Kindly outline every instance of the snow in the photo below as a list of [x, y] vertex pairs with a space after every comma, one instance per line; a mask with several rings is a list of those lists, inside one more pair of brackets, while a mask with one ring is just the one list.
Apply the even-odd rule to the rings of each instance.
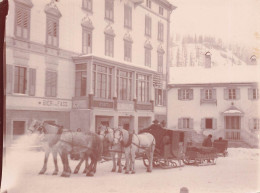
[[[216, 165], [204, 166], [185, 166], [180, 168], [168, 169], [154, 168], [152, 173], [147, 173], [141, 159], [136, 161], [136, 174], [111, 173], [112, 165], [112, 161], [98, 163], [97, 172], [94, 177], [87, 177], [81, 173], [83, 170], [83, 164], [79, 174], [71, 174], [70, 178], [64, 178], [59, 176], [53, 176], [54, 165], [52, 160], [52, 156], [49, 157], [48, 168], [46, 174], [42, 175], [37, 175], [43, 164], [44, 152], [29, 149], [28, 146], [18, 146], [22, 148], [8, 148], [5, 161], [6, 165], [3, 169], [3, 180], [1, 186], [1, 191], [7, 189], [9, 193], [66, 193], [138, 193], [168, 193], [179, 192], [181, 187], [187, 187], [190, 193], [248, 193], [260, 191], [259, 168], [260, 164], [259, 159], [260, 149], [232, 148], [227, 149], [229, 153], [228, 157], [218, 157]], [[70, 160], [70, 165], [73, 170], [79, 161]], [[60, 158], [58, 158], [59, 169], [61, 174], [62, 166]], [[27, 143], [31, 140], [27, 139], [22, 141]]]
[[170, 84], [202, 84], [209, 83], [207, 84], [216, 83], [237, 83], [260, 82], [260, 75], [259, 77], [260, 70], [260, 66], [258, 65], [249, 65], [245, 66], [214, 66], [210, 68], [206, 68], [201, 66], [189, 67], [171, 67], [170, 70]]

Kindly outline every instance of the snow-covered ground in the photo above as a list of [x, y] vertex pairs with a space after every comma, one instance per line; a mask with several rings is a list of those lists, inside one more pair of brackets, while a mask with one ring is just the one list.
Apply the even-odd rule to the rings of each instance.
[[[3, 170], [3, 178], [1, 186], [1, 191], [7, 189], [9, 193], [132, 193], [178, 193], [181, 187], [187, 187], [190, 193], [251, 193], [260, 192], [260, 163], [259, 161], [260, 149], [228, 148], [229, 157], [219, 157], [216, 165], [206, 166], [185, 166], [180, 168], [168, 169], [155, 168], [152, 173], [147, 173], [145, 168], [141, 160], [136, 160], [136, 174], [123, 174], [110, 172], [112, 165], [111, 161], [97, 164], [97, 172], [94, 177], [87, 177], [80, 172], [79, 174], [72, 174], [70, 178], [64, 178], [59, 176], [52, 176], [54, 166], [51, 155], [49, 159], [47, 172], [43, 175], [37, 175], [43, 164], [44, 153], [41, 151], [26, 150], [26, 148], [7, 149], [6, 164]], [[70, 163], [71, 168], [74, 168], [78, 162], [73, 160]], [[61, 161], [58, 157], [60, 173], [62, 169]]]

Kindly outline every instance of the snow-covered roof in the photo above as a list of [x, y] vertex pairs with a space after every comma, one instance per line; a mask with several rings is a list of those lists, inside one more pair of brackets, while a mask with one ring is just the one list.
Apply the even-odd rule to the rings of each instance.
[[260, 82], [260, 66], [258, 65], [243, 65], [239, 66], [214, 66], [210, 68], [206, 68], [202, 66], [188, 67], [171, 67], [170, 70], [170, 79], [169, 83], [172, 84], [196, 84], [219, 83], [238, 83], [245, 82], [243, 83], [252, 82]]

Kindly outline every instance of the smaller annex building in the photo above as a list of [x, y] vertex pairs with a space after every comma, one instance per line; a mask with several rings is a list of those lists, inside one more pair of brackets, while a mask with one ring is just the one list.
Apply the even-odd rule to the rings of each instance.
[[244, 142], [251, 146], [258, 146], [259, 142], [259, 110], [258, 106], [259, 102], [259, 76], [260, 69], [259, 65], [255, 65], [223, 66], [212, 66], [208, 64], [204, 66], [186, 67], [172, 67], [168, 95], [168, 128], [177, 129], [188, 129], [196, 131], [196, 133], [205, 135], [212, 134], [214, 139], [221, 137], [230, 141]]

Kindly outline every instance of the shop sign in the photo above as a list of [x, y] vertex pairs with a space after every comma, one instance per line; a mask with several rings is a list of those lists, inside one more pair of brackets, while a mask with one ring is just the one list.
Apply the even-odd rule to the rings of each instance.
[[68, 101], [56, 100], [44, 99], [40, 101], [39, 100], [39, 104], [46, 107], [69, 107], [69, 103]]
[[136, 109], [139, 110], [152, 110], [152, 105], [150, 104], [136, 104]]
[[106, 108], [113, 108], [113, 102], [103, 101], [98, 101], [94, 100], [93, 103], [93, 107]]

